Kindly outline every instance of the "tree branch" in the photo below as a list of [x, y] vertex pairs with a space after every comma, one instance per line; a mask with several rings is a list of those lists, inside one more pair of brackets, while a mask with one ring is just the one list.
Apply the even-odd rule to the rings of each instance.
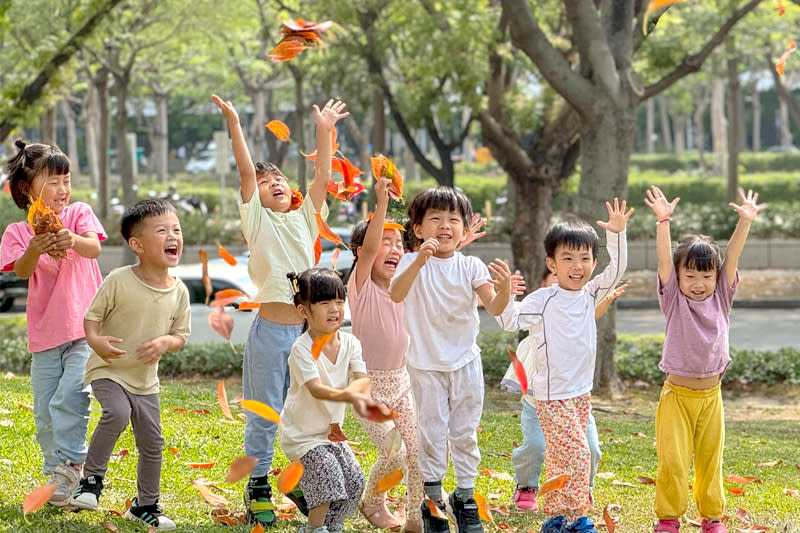
[[543, 76], [554, 89], [566, 99], [569, 103], [583, 114], [589, 114], [596, 101], [594, 96], [595, 88], [593, 84], [572, 70], [570, 63], [566, 60], [558, 50], [554, 48], [534, 18], [527, 0], [500, 0], [504, 10], [508, 16], [512, 44], [528, 56], [537, 66]]
[[698, 71], [704, 62], [718, 45], [722, 43], [725, 38], [738, 21], [758, 6], [762, 0], [751, 0], [734, 12], [709, 40], [697, 54], [688, 54], [678, 66], [659, 80], [645, 88], [642, 101], [652, 97], [662, 92], [684, 77]]
[[568, 19], [573, 29], [573, 34], [579, 50], [580, 57], [589, 60], [594, 78], [605, 91], [609, 95], [614, 98], [618, 95], [620, 82], [610, 47], [602, 27], [593, 0], [565, 0], [564, 4], [566, 9]]

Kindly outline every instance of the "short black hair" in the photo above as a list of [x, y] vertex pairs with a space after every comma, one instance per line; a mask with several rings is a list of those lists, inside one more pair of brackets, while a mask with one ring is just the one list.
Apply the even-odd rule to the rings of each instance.
[[281, 176], [285, 177], [277, 165], [269, 161], [260, 161], [255, 163], [256, 176], [260, 176], [266, 174], [272, 174]]
[[367, 220], [368, 221], [361, 221], [355, 224], [353, 228], [349, 245], [353, 255], [353, 263], [355, 264], [358, 259], [358, 247], [362, 246], [364, 241], [367, 230], [371, 221]]
[[338, 273], [331, 269], [314, 267], [300, 273], [290, 272], [287, 277], [292, 285], [294, 296], [293, 300], [295, 305], [307, 305], [330, 300], [346, 298], [346, 290], [342, 280]]
[[121, 233], [123, 238], [126, 242], [137, 233], [139, 226], [144, 219], [169, 213], [176, 213], [176, 208], [168, 200], [157, 198], [148, 198], [137, 202], [126, 209], [121, 219]]
[[699, 271], [717, 271], [721, 270], [723, 260], [720, 248], [713, 238], [709, 236], [700, 234], [691, 234], [685, 236], [679, 240], [673, 253], [673, 260], [676, 272], [681, 266]]
[[408, 208], [408, 214], [412, 227], [421, 224], [426, 212], [431, 209], [436, 209], [448, 211], [455, 211], [459, 213], [463, 220], [466, 229], [473, 214], [472, 206], [469, 200], [464, 193], [452, 187], [444, 186], [439, 186], [435, 188], [428, 189], [417, 194], [412, 201]]
[[407, 252], [415, 252], [419, 247], [421, 243], [419, 237], [418, 239], [413, 229], [413, 223], [409, 218], [404, 224], [405, 231], [403, 232], [403, 236], [404, 250]]
[[583, 220], [574, 216], [570, 216], [551, 227], [548, 231], [545, 237], [545, 248], [547, 257], [553, 258], [557, 248], [563, 245], [569, 249], [577, 250], [587, 248], [591, 250], [593, 258], [597, 258], [599, 237], [595, 229], [589, 224]]
[[47, 175], [61, 175], [70, 173], [70, 160], [57, 146], [50, 144], [33, 143], [28, 144], [21, 139], [17, 139], [14, 144], [19, 150], [17, 154], [7, 160], [6, 167], [9, 177], [9, 186], [14, 202], [19, 208], [27, 210], [32, 199], [39, 195], [40, 191], [31, 191], [30, 187], [35, 177], [44, 171]]

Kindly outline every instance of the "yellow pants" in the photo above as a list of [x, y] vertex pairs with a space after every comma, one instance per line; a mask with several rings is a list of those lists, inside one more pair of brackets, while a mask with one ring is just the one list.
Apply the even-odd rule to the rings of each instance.
[[658, 463], [655, 503], [655, 512], [658, 519], [676, 519], [686, 513], [688, 502], [690, 460], [694, 454], [695, 481], [692, 488], [699, 516], [708, 519], [720, 519], [723, 514], [725, 504], [722, 473], [722, 459], [725, 434], [723, 405], [719, 384], [708, 390], [693, 390], [666, 382], [662, 389], [655, 422]]

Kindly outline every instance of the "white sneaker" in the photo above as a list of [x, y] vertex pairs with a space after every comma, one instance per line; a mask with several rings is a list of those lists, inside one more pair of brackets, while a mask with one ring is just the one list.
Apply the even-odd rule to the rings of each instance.
[[68, 505], [80, 481], [81, 477], [79, 468], [68, 463], [64, 463], [56, 466], [54, 471], [48, 483], [56, 484], [57, 488], [49, 501], [50, 504], [59, 507], [64, 507]]
[[145, 506], [139, 505], [136, 498], [134, 498], [131, 506], [124, 515], [125, 518], [136, 521], [160, 531], [172, 530], [176, 529], [176, 524], [169, 518], [162, 514], [162, 508], [157, 503]]
[[94, 511], [98, 509], [99, 498], [103, 488], [102, 478], [99, 476], [89, 476], [81, 481], [70, 502], [70, 506], [74, 508]]

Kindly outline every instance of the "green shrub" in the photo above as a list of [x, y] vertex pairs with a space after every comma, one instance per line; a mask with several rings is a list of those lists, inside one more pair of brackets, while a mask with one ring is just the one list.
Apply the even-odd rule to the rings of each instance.
[[[631, 171], [655, 171], [672, 173], [680, 170], [691, 171], [699, 169], [699, 158], [697, 152], [689, 152], [679, 156], [673, 153], [639, 154], [632, 154], [630, 161]], [[741, 152], [739, 156], [739, 162], [744, 172], [794, 172], [800, 169], [800, 153]], [[706, 154], [706, 165], [710, 164], [713, 154]]]

